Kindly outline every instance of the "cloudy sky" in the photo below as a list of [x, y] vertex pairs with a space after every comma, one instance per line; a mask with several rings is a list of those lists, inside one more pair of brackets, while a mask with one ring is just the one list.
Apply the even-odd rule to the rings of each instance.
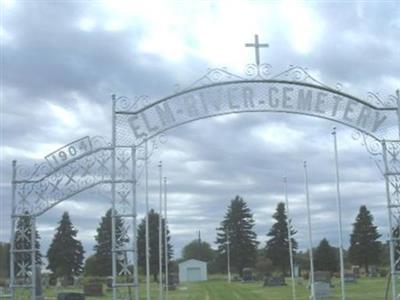
[[[179, 1], [147, 2], [141, 1], [27, 1], [5, 0], [1, 2], [2, 19], [0, 31], [1, 41], [1, 217], [0, 240], [9, 240], [11, 161], [32, 165], [43, 160], [44, 156], [65, 144], [84, 136], [104, 135], [109, 140], [111, 120], [111, 93], [132, 97], [146, 94], [153, 101], [173, 93], [177, 84], [188, 85], [206, 73], [208, 68], [225, 67], [232, 72], [242, 74], [246, 64], [254, 62], [253, 51], [243, 46], [258, 33], [262, 42], [270, 43], [270, 48], [261, 51], [261, 60], [272, 65], [272, 73], [278, 74], [292, 65], [307, 67], [313, 75], [323, 82], [334, 87], [340, 82], [344, 90], [364, 99], [369, 91], [378, 92], [384, 100], [400, 87], [400, 1], [321, 2], [271, 1]], [[231, 199], [240, 194], [245, 199], [254, 214], [258, 239], [263, 242], [273, 221], [271, 217], [278, 202], [282, 200], [282, 176], [287, 173], [293, 221], [301, 249], [307, 246], [305, 205], [302, 160], [309, 160], [313, 232], [316, 243], [325, 236], [337, 246], [335, 183], [331, 130], [335, 123], [310, 117], [272, 113], [246, 113], [198, 121], [169, 131], [168, 141], [156, 155], [151, 166], [151, 207], [157, 207], [157, 161], [162, 158], [169, 181], [170, 225], [175, 254], [179, 258], [182, 246], [196, 237], [196, 231], [201, 230], [203, 239], [211, 243], [215, 241], [215, 232]], [[359, 205], [366, 204], [373, 214], [384, 238], [387, 233], [387, 215], [383, 177], [360, 141], [353, 141], [351, 129], [336, 124], [338, 128], [346, 245]], [[107, 198], [86, 192], [55, 207], [38, 219], [43, 249], [47, 248], [56, 225], [63, 211], [68, 210], [87, 251], [92, 252], [94, 234], [100, 218], [111, 204]], [[143, 202], [138, 215], [143, 218]]]

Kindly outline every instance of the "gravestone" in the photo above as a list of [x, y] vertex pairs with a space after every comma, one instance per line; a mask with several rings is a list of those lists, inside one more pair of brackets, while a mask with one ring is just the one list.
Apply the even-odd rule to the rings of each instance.
[[368, 276], [371, 277], [377, 277], [378, 275], [378, 269], [376, 265], [372, 265], [368, 267]]
[[354, 274], [350, 273], [345, 273], [344, 275], [344, 279], [345, 283], [356, 283], [357, 281], [356, 276]]
[[352, 272], [355, 276], [357, 278], [361, 277], [360, 276], [360, 267], [355, 265], [353, 266], [352, 267]]
[[286, 285], [284, 276], [278, 277], [270, 276], [272, 277], [265, 277], [264, 280], [264, 286], [273, 287], [280, 286], [284, 286]]
[[326, 271], [318, 271], [314, 273], [314, 282], [324, 282], [329, 284], [330, 286], [331, 282], [331, 273]]
[[64, 292], [66, 293], [59, 293], [57, 296], [57, 300], [85, 300], [85, 295], [80, 293], [68, 292]]
[[93, 282], [91, 282], [84, 285], [84, 295], [87, 296], [103, 296], [103, 288], [101, 283]]
[[73, 279], [73, 287], [75, 288], [79, 288], [81, 285], [81, 277], [77, 276], [74, 276]]
[[330, 297], [330, 284], [325, 282], [320, 281], [314, 283], [314, 287], [315, 299], [317, 300], [322, 299], [326, 299]]
[[168, 276], [168, 290], [172, 290], [170, 291], [176, 290], [177, 286], [179, 282], [179, 278], [177, 274], [175, 273], [170, 273]]
[[56, 288], [58, 289], [62, 287], [62, 279], [58, 277], [56, 280]]
[[300, 266], [296, 264], [295, 266], [294, 264], [294, 276], [295, 278], [300, 277]]
[[112, 289], [113, 285], [113, 277], [109, 276], [110, 277], [107, 277], [106, 281], [106, 285], [107, 289]]
[[248, 282], [253, 281], [254, 278], [253, 277], [252, 270], [249, 268], [244, 268], [243, 271], [243, 282]]
[[42, 283], [41, 270], [40, 266], [36, 266], [35, 271], [36, 282], [35, 293], [35, 299], [38, 300], [42, 300], [44, 299], [43, 294], [42, 287]]
[[42, 285], [43, 289], [48, 289], [50, 285], [50, 279], [49, 274], [43, 274], [42, 277]]

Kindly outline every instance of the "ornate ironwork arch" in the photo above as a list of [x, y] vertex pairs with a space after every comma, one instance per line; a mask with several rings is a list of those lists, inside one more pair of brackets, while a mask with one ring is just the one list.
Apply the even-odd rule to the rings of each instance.
[[[109, 185], [112, 198], [112, 218], [121, 217], [127, 220], [123, 235], [132, 237], [131, 244], [121, 245], [116, 239], [116, 235], [112, 235], [113, 287], [113, 299], [126, 299], [118, 293], [120, 287], [138, 287], [136, 231], [136, 186], [138, 181], [139, 159], [147, 161], [148, 157], [140, 157], [140, 149], [144, 141], [157, 140], [152, 149], [165, 142], [164, 132], [172, 128], [201, 119], [225, 114], [251, 112], [281, 112], [308, 115], [335, 121], [355, 129], [370, 153], [376, 156], [382, 157], [388, 202], [389, 224], [391, 230], [391, 272], [393, 276], [393, 295], [396, 294], [396, 278], [400, 271], [399, 239], [394, 236], [400, 226], [400, 171], [399, 110], [400, 96], [390, 96], [387, 101], [383, 101], [375, 94], [371, 93], [364, 100], [342, 92], [340, 87], [331, 88], [315, 79], [303, 68], [293, 67], [275, 76], [270, 76], [270, 65], [257, 63], [246, 66], [245, 76], [233, 74], [223, 69], [209, 70], [206, 74], [184, 89], [177, 88], [174, 94], [149, 104], [149, 97], [141, 96], [131, 99], [125, 97], [113, 98], [112, 127], [112, 140], [110, 144], [99, 138], [84, 138], [71, 143], [46, 156], [46, 162], [37, 166], [30, 172], [13, 162], [12, 200], [11, 275], [12, 299], [22, 299], [16, 290], [28, 290], [31, 300], [35, 299], [35, 257], [37, 250], [34, 242], [35, 222], [36, 218], [57, 204], [83, 191], [99, 185]], [[19, 219], [29, 217], [31, 235], [19, 234], [24, 243], [15, 243], [16, 226]], [[127, 282], [117, 282], [117, 275], [126, 275]], [[133, 272], [127, 265], [134, 265]], [[140, 296], [135, 288], [136, 299]], [[20, 267], [16, 273], [15, 265]]]
[[[280, 112], [307, 115], [331, 120], [353, 128], [378, 141], [397, 139], [399, 122], [398, 117], [398, 107], [394, 97], [384, 103], [377, 97], [371, 96], [364, 100], [345, 93], [340, 90], [331, 88], [315, 80], [302, 68], [292, 68], [271, 79], [258, 78], [252, 79], [241, 78], [220, 70], [209, 71], [208, 81], [202, 80], [179, 92], [148, 104], [136, 99], [132, 102], [124, 97], [117, 100], [116, 109], [116, 140], [119, 145], [132, 144], [141, 145], [144, 141], [172, 128], [201, 119], [230, 114], [248, 112]], [[213, 72], [220, 74], [216, 82], [211, 82]], [[287, 80], [288, 73], [297, 74], [294, 80]]]

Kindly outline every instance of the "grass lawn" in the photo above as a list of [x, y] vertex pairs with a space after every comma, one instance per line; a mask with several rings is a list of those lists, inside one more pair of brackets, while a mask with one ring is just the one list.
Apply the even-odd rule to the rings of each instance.
[[[180, 285], [176, 291], [169, 291], [169, 300], [288, 300], [292, 299], [291, 294], [291, 286], [279, 287], [273, 287], [263, 288], [261, 282], [251, 283], [240, 283], [236, 282], [230, 284], [220, 279], [212, 279], [206, 282], [186, 284]], [[347, 300], [384, 300], [384, 295], [387, 281], [383, 278], [369, 278], [367, 279], [359, 279], [356, 284], [346, 284]], [[308, 300], [308, 291], [305, 283], [297, 285], [297, 300]], [[331, 300], [340, 300], [340, 283], [335, 279]], [[45, 300], [52, 300], [56, 299], [56, 290], [47, 290]], [[107, 300], [112, 299], [109, 292], [103, 297], [86, 297], [87, 300]], [[152, 299], [158, 299], [157, 288], [157, 284], [152, 284]], [[141, 284], [141, 299], [145, 299], [145, 287]], [[291, 281], [287, 280], [288, 284]]]

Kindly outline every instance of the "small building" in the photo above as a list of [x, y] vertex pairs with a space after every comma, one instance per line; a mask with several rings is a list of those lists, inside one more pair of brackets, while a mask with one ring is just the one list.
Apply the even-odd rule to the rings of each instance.
[[207, 263], [205, 262], [194, 259], [190, 259], [179, 263], [179, 283], [188, 282], [206, 281], [207, 279]]

